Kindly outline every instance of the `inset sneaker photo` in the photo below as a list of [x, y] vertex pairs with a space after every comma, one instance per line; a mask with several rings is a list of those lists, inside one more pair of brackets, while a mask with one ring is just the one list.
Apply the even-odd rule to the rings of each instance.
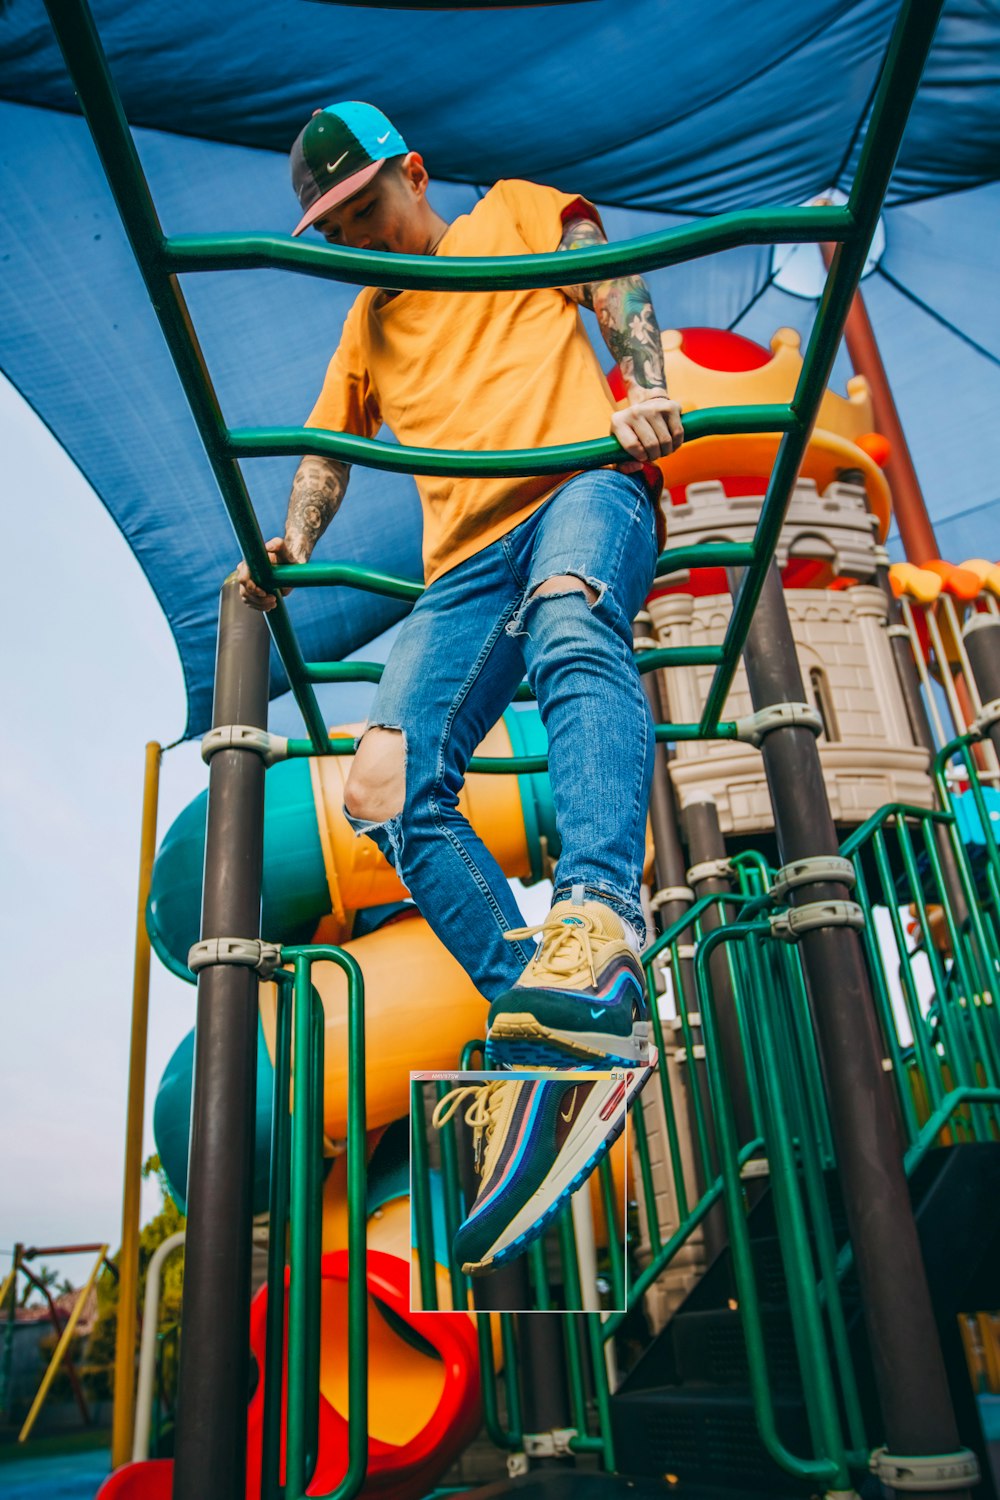
[[[622, 1069], [608, 1072], [587, 1070], [424, 1073], [411, 1074], [411, 1199], [412, 1231], [411, 1306], [415, 1311], [447, 1306], [495, 1311], [580, 1310], [611, 1313], [625, 1307], [625, 1242], [627, 1222], [626, 1118], [628, 1106], [650, 1074], [649, 1069]], [[443, 1274], [450, 1295], [443, 1299], [437, 1286]]]

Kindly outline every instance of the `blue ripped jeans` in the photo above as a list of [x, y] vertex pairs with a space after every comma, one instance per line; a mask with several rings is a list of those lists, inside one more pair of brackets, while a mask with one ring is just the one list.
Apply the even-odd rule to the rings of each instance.
[[[639, 897], [654, 743], [652, 720], [634, 662], [631, 626], [653, 580], [657, 549], [654, 505], [642, 477], [601, 469], [574, 476], [519, 526], [434, 581], [416, 603], [393, 645], [368, 724], [403, 730], [406, 756], [403, 812], [379, 824], [348, 817], [356, 832], [368, 834], [393, 864], [429, 924], [490, 1001], [514, 983], [533, 954], [529, 945], [504, 941], [503, 932], [523, 922], [505, 875], [456, 805], [468, 763], [480, 741], [505, 710], [526, 673], [547, 732], [549, 767], [560, 847], [553, 900], [568, 898], [574, 886], [612, 907], [643, 936], [645, 928]], [[598, 594], [593, 604], [580, 589], [531, 597], [544, 580], [566, 574], [581, 578]]]

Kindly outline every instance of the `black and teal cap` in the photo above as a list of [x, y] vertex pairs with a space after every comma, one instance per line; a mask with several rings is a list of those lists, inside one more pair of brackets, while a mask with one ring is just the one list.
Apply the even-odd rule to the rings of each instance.
[[292, 182], [305, 214], [292, 233], [297, 236], [329, 210], [358, 192], [373, 178], [387, 159], [408, 152], [408, 147], [400, 134], [381, 111], [367, 103], [352, 101], [332, 105], [315, 112], [293, 145], [290, 155]]

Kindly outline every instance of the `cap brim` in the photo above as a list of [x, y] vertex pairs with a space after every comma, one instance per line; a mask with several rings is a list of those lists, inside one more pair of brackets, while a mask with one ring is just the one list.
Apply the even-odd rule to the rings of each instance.
[[331, 188], [316, 201], [292, 231], [293, 237], [298, 236], [331, 209], [339, 205], [357, 193], [368, 184], [384, 164], [386, 157], [369, 164], [358, 172], [344, 179]]

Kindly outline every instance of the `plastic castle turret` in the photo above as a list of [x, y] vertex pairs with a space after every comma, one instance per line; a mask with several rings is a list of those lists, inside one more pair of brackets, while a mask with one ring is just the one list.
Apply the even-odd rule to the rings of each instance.
[[[884, 803], [902, 801], [928, 807], [932, 800], [927, 751], [914, 741], [887, 634], [888, 601], [876, 575], [888, 562], [883, 546], [890, 519], [890, 495], [878, 462], [887, 445], [872, 432], [872, 405], [866, 380], [857, 376], [849, 382], [847, 400], [827, 391], [775, 551], [807, 696], [824, 724], [819, 747], [833, 817], [839, 825], [858, 825]], [[709, 541], [751, 541], [779, 440], [776, 434], [709, 439], [664, 462], [670, 546], [684, 546]], [[679, 744], [670, 771], [680, 813], [692, 801], [712, 797], [725, 835], [755, 834], [772, 828], [772, 813], [760, 755], [746, 744], [728, 742]], [[797, 332], [780, 328], [754, 368], [711, 369], [686, 353], [687, 337], [676, 330], [664, 334], [668, 387], [685, 408], [789, 400], [802, 365]], [[721, 568], [673, 577], [648, 603], [660, 646], [721, 643], [730, 614], [731, 596]], [[661, 684], [673, 721], [699, 718], [711, 678], [711, 666], [672, 667]], [[690, 342], [708, 358], [757, 348], [733, 336], [692, 329]], [[743, 667], [739, 667], [724, 716], [735, 719], [752, 711]]]

